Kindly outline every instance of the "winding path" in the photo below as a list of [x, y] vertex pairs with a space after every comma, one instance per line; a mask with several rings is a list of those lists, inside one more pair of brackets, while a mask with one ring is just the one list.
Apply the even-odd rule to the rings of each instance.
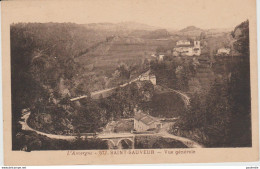
[[[192, 148], [203, 148], [203, 146], [187, 138], [182, 137], [173, 135], [164, 130], [160, 131], [162, 132], [156, 133], [146, 133], [142, 134], [126, 133], [99, 133], [95, 136], [87, 136], [87, 138], [92, 138], [94, 137], [102, 139], [113, 138], [119, 138], [139, 136], [146, 136], [151, 135], [160, 136], [166, 138], [171, 138], [175, 140], [179, 141], [186, 145], [187, 147]], [[21, 119], [25, 121], [20, 121], [20, 123], [22, 126], [22, 130], [34, 131], [35, 132], [38, 134], [46, 136], [49, 138], [54, 139], [60, 139], [70, 141], [75, 140], [77, 136], [73, 136], [59, 135], [45, 133], [34, 129], [30, 127], [27, 123], [29, 117], [31, 113], [29, 111], [25, 113], [24, 113]], [[81, 138], [86, 138], [85, 136], [81, 136]]]
[[19, 122], [22, 126], [22, 130], [34, 131], [35, 132], [38, 134], [46, 136], [52, 139], [56, 139], [69, 140], [73, 140], [77, 137], [76, 136], [72, 136], [58, 135], [45, 133], [34, 129], [29, 126], [27, 122], [29, 117], [31, 113], [30, 112], [27, 112], [20, 118], [25, 121], [21, 121]]
[[[93, 92], [92, 91], [90, 95], [92, 96], [90, 97], [96, 97], [94, 96], [99, 95], [103, 93], [111, 91], [117, 88], [118, 87], [112, 87], [114, 88], [110, 88], [97, 91]], [[86, 95], [82, 95], [84, 96], [81, 96], [70, 99], [70, 101], [75, 101], [81, 99], [89, 97]]]
[[[149, 70], [144, 73], [140, 75], [136, 78], [128, 82], [123, 84], [118, 87], [115, 87], [101, 90], [92, 92], [90, 93], [91, 97], [96, 97], [94, 96], [99, 95], [103, 93], [108, 92], [120, 87], [121, 88], [127, 86], [127, 85], [132, 83], [133, 82], [138, 81], [140, 76], [144, 75], [149, 74], [150, 70]], [[81, 96], [70, 99], [70, 101], [76, 101], [80, 99], [86, 98], [89, 96], [85, 95], [82, 95], [84, 96]]]
[[198, 143], [187, 138], [182, 137], [170, 134], [171, 133], [165, 132], [161, 132], [157, 135], [159, 135], [164, 138], [171, 138], [178, 141], [182, 142], [184, 144], [189, 148], [203, 148], [203, 146]]
[[165, 88], [180, 95], [183, 100], [184, 101], [186, 106], [188, 106], [190, 103], [190, 97], [188, 96], [184, 93], [178, 90], [176, 90], [163, 86]]
[[[115, 87], [101, 90], [92, 92], [90, 93], [91, 97], [94, 97], [103, 93], [108, 92], [120, 87], [121, 88], [127, 86], [127, 85], [139, 80], [141, 76], [149, 74], [150, 70], [149, 70], [144, 73], [140, 75], [136, 78], [128, 82], [123, 84], [118, 87]], [[166, 88], [171, 91], [176, 93], [179, 94], [185, 103], [185, 104], [187, 107], [190, 103], [190, 98], [184, 93], [180, 91], [169, 88], [164, 86], [164, 88]], [[70, 99], [70, 101], [74, 101], [78, 100], [89, 97], [86, 95], [82, 95], [84, 96], [81, 96]]]

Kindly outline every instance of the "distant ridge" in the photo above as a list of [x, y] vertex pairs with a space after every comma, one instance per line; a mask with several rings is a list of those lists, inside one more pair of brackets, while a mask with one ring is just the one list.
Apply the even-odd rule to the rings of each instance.
[[195, 31], [203, 31], [203, 29], [193, 26], [189, 26], [185, 28], [180, 30], [180, 32], [184, 32]]
[[151, 31], [153, 30], [160, 29], [160, 27], [157, 27], [144, 24], [136, 22], [126, 22], [114, 23], [110, 23], [106, 22], [104, 23], [96, 23], [82, 24], [87, 28], [93, 29], [97, 29], [114, 30], [123, 30], [121, 29], [130, 30], [147, 30]]

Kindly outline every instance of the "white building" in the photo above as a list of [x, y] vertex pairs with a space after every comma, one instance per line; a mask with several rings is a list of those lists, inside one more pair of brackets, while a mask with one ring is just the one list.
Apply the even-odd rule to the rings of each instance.
[[230, 48], [220, 48], [219, 50], [218, 48], [217, 55], [229, 55], [231, 50]]
[[164, 60], [164, 55], [160, 54], [158, 57], [158, 59], [160, 62]]
[[140, 81], [152, 81], [150, 82], [154, 85], [156, 85], [156, 76], [152, 74], [148, 73], [147, 74], [143, 74], [138, 77]]
[[185, 56], [191, 56], [195, 55], [196, 56], [200, 56], [201, 52], [200, 41], [194, 41], [192, 45], [190, 42], [191, 41], [184, 40], [186, 41], [181, 40], [176, 42], [176, 46], [173, 50], [173, 55], [176, 56], [180, 55]]
[[156, 85], [156, 76], [154, 75], [150, 75], [149, 78], [152, 84], [155, 85]]
[[137, 111], [136, 113], [135, 111], [134, 122], [134, 128], [137, 132], [141, 132], [146, 131], [150, 129], [158, 129], [162, 128], [162, 124], [160, 120], [160, 119], [153, 117], [147, 114], [142, 113], [141, 111]]
[[183, 45], [190, 45], [190, 41], [186, 40], [180, 40], [176, 42], [177, 47], [178, 46]]
[[155, 54], [151, 54], [151, 58], [152, 57], [156, 58], [156, 55]]

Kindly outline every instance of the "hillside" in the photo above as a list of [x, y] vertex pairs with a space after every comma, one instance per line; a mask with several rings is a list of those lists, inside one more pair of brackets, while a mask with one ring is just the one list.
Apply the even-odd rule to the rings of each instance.
[[[16, 72], [26, 72], [31, 73], [32, 77], [40, 86], [52, 91], [57, 91], [56, 94], [66, 94], [61, 92], [61, 90], [68, 90], [67, 94], [71, 95], [77, 95], [76, 91], [77, 86], [84, 83], [85, 85], [81, 91], [96, 90], [105, 88], [109, 81], [114, 81], [111, 78], [120, 64], [126, 64], [134, 69], [138, 65], [143, 64], [145, 59], [153, 53], [160, 42], [148, 42], [141, 38], [128, 37], [114, 34], [116, 32], [106, 31], [106, 27], [115, 26], [114, 24], [89, 24], [90, 26], [86, 28], [85, 26], [71, 23], [65, 23], [61, 24], [55, 23], [47, 23], [43, 24], [39, 23], [20, 23], [11, 26], [12, 62], [14, 68], [12, 73], [15, 77]], [[125, 27], [129, 29], [144, 28], [151, 29], [149, 26], [131, 23], [123, 23], [115, 25], [118, 29], [123, 30], [121, 27]], [[96, 29], [97, 25], [103, 29]], [[14, 81], [20, 78], [13, 77]], [[61, 80], [64, 84], [60, 84]]]
[[98, 23], [82, 24], [85, 28], [89, 29], [93, 29], [93, 30], [109, 32], [114, 34], [115, 35], [122, 35], [126, 36], [130, 34], [134, 31], [152, 31], [160, 28], [152, 26], [150, 26], [145, 24], [134, 22], [121, 22], [119, 23]]
[[180, 30], [180, 32], [188, 32], [197, 31], [201, 31], [203, 30], [199, 28], [194, 26], [189, 26], [185, 28]]
[[185, 28], [180, 30], [177, 32], [175, 34], [183, 36], [195, 37], [200, 36], [201, 33], [205, 31], [204, 30], [200, 28], [198, 28], [194, 26], [189, 26]]
[[170, 37], [170, 33], [165, 29], [159, 29], [152, 31], [147, 34], [143, 36], [144, 38], [153, 39], [161, 39]]
[[101, 30], [124, 30], [122, 29], [129, 30], [153, 30], [158, 29], [158, 27], [150, 26], [145, 24], [134, 22], [122, 22], [118, 23], [98, 23], [82, 24], [87, 28]]
[[[90, 92], [117, 86], [130, 80], [130, 78], [138, 75], [148, 68], [151, 54], [156, 52], [157, 47], [169, 43], [168, 41], [161, 41], [139, 37], [127, 36], [119, 33], [115, 35], [115, 31], [107, 31], [114, 24], [93, 24], [88, 27], [72, 23], [20, 23], [11, 25], [11, 58], [12, 102], [13, 138], [15, 138], [15, 134], [21, 130], [19, 123], [22, 109], [30, 108], [31, 114], [29, 123], [35, 128], [48, 133], [64, 133], [65, 129], [75, 132], [82, 131], [93, 132], [99, 130], [111, 118], [120, 118], [123, 112], [129, 108], [129, 103], [124, 107], [117, 107], [117, 105], [123, 105], [122, 100], [117, 98], [122, 96], [114, 96], [104, 101], [107, 103], [101, 103], [88, 99], [72, 103], [68, 100], [72, 97], [89, 94]], [[134, 26], [130, 24], [124, 25], [127, 29], [133, 31], [138, 28], [145, 28], [145, 25]], [[133, 104], [137, 104], [135, 98]], [[109, 107], [101, 107], [106, 104]], [[120, 30], [126, 30], [121, 28], [117, 25]], [[132, 90], [136, 90], [135, 85]], [[96, 28], [99, 25], [100, 29]]]
[[55, 112], [60, 117], [65, 117], [63, 108], [55, 105], [68, 96], [83, 92], [77, 86], [77, 75], [84, 71], [80, 65], [75, 62], [74, 57], [81, 53], [84, 49], [94, 45], [106, 39], [107, 34], [103, 32], [98, 33], [94, 30], [87, 29], [79, 25], [71, 23], [64, 23], [60, 24], [56, 23], [20, 23], [16, 24], [12, 24], [10, 29], [11, 43], [11, 62], [12, 100], [12, 116], [13, 132], [14, 136], [19, 127], [18, 122], [20, 119], [22, 109], [29, 108], [34, 112], [31, 113], [51, 113]]
[[193, 37], [193, 38], [196, 37], [198, 38], [199, 36], [201, 39], [201, 36], [209, 36], [216, 37], [225, 35], [226, 33], [230, 33], [232, 29], [233, 28], [224, 28], [208, 29], [203, 29], [193, 26], [189, 26], [187, 27], [182, 29], [178, 31], [173, 33], [173, 34], [182, 36]]
[[[89, 85], [93, 90], [97, 90], [103, 88], [111, 87], [122, 82], [115, 79], [114, 78], [120, 65], [125, 65], [131, 76], [135, 74], [140, 74], [140, 72], [148, 66], [148, 60], [152, 59], [150, 54], [156, 53], [158, 46], [167, 46], [172, 41], [168, 40], [164, 41], [159, 41], [155, 39], [150, 39], [138, 37], [130, 36], [116, 36], [110, 40], [112, 41], [106, 41], [99, 45], [93, 50], [88, 51], [75, 59], [75, 61], [81, 65], [84, 69], [88, 70], [81, 74], [82, 79], [87, 79], [90, 75], [93, 79], [93, 75], [100, 78], [95, 80], [96, 83], [89, 83], [90, 81], [84, 83], [85, 85]], [[97, 83], [102, 83], [101, 82], [105, 85], [97, 87]]]

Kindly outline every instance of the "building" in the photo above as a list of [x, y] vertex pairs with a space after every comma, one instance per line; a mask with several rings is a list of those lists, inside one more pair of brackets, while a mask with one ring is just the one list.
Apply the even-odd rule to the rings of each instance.
[[150, 82], [154, 85], [156, 85], [156, 76], [154, 74], [150, 74], [150, 72], [143, 74], [138, 77], [139, 80], [142, 81], [152, 81]]
[[220, 48], [219, 50], [218, 48], [217, 55], [229, 55], [231, 50], [230, 48]]
[[152, 53], [151, 58], [154, 58], [160, 62], [162, 62], [164, 59], [165, 55], [163, 54], [153, 54]]
[[160, 119], [153, 117], [147, 114], [142, 113], [140, 110], [135, 112], [134, 121], [134, 128], [137, 132], [141, 132], [146, 131], [150, 129], [158, 129], [162, 128], [162, 124], [160, 120]]
[[164, 54], [152, 54], [151, 56], [152, 58], [156, 58], [159, 62], [163, 61], [165, 56]]
[[191, 41], [183, 40], [181, 40], [176, 42], [176, 46], [173, 50], [173, 55], [176, 56], [180, 56], [178, 55], [185, 56], [200, 56], [201, 52], [200, 41], [193, 41], [193, 43], [189, 42]]
[[186, 40], [180, 40], [176, 42], [177, 47], [178, 46], [183, 45], [191, 45], [190, 41]]
[[149, 76], [149, 79], [153, 85], [156, 85], [156, 76], [152, 74], [152, 75]]
[[164, 59], [164, 55], [162, 54], [161, 53], [158, 57], [159, 62], [163, 61]]

